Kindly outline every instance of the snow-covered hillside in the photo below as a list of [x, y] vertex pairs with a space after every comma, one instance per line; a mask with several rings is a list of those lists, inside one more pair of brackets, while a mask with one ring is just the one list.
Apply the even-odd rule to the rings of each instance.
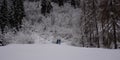
[[44, 45], [46, 44], [42, 45], [41, 44], [33, 45], [35, 44], [28, 45], [24, 44], [26, 45], [14, 44], [12, 44], [4, 47], [0, 47], [0, 60], [120, 60], [120, 50], [115, 50], [103, 49], [87, 48], [82, 48], [69, 46], [65, 45], [60, 45], [48, 44]]

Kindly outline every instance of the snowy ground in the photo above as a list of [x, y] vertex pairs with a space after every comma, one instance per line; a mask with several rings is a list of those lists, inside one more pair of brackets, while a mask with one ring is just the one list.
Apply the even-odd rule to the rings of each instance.
[[120, 50], [106, 49], [101, 49], [89, 48], [85, 48], [75, 47], [64, 45], [46, 44], [33, 44], [29, 45], [23, 44], [25, 45], [20, 44], [22, 45], [18, 44], [12, 44], [7, 46], [1, 47], [0, 48], [0, 60], [120, 60]]

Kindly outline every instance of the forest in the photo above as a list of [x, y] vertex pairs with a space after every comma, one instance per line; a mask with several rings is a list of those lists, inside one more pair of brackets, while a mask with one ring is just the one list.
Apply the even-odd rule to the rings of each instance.
[[102, 48], [115, 49], [119, 49], [120, 47], [120, 0], [0, 0], [0, 45], [3, 46], [10, 44], [37, 44], [35, 43], [42, 44], [46, 44], [51, 43], [55, 44], [57, 39], [61, 39], [61, 43], [65, 43], [69, 45], [80, 47], [87, 47]]

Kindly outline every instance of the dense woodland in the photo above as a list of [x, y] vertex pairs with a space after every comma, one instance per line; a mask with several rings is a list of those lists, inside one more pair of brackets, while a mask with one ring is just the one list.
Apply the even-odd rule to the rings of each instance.
[[[0, 0], [0, 35], [0, 44], [4, 45], [8, 44], [12, 43], [11, 42], [5, 39], [6, 34], [11, 31], [14, 35], [18, 32], [24, 29], [27, 29], [24, 26], [25, 19], [26, 17], [26, 21], [31, 21], [27, 19], [27, 16], [30, 14], [26, 12], [25, 4], [23, 3], [27, 2], [31, 2], [38, 3], [38, 5], [37, 6], [39, 9], [39, 5], [41, 7], [40, 10], [39, 10], [42, 17], [46, 18], [50, 17], [50, 13], [51, 14], [55, 11], [54, 8], [53, 4], [57, 4], [58, 6], [58, 7], [62, 8], [67, 2], [70, 6], [71, 4], [72, 9], [79, 9], [81, 11], [80, 15], [81, 13], [80, 19], [76, 19], [80, 22], [77, 23], [79, 23], [77, 28], [79, 32], [76, 34], [79, 34], [79, 38], [76, 38], [76, 40], [72, 40], [72, 41], [71, 45], [78, 46], [88, 47], [107, 48], [113, 48], [115, 49], [120, 48], [120, 0]], [[56, 22], [55, 23], [54, 19], [51, 19], [51, 26], [53, 26]], [[39, 16], [38, 22], [42, 22], [42, 18], [40, 17]], [[43, 28], [44, 32], [47, 28], [45, 24], [45, 27]], [[31, 19], [32, 22], [31, 23], [35, 22]], [[52, 15], [52, 17], [56, 17]], [[29, 42], [27, 43], [31, 43], [33, 42]], [[72, 38], [70, 37], [69, 37], [67, 38]], [[56, 30], [54, 33], [55, 34]], [[41, 2], [39, 3], [37, 2]], [[32, 29], [31, 31], [33, 31]]]

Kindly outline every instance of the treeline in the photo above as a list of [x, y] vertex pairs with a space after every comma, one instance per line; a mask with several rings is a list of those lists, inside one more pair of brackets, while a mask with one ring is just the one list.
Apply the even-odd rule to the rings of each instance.
[[[81, 31], [80, 35], [79, 44], [82, 44], [83, 47], [96, 47], [100, 48], [101, 47], [108, 48], [112, 48], [116, 49], [120, 47], [118, 45], [120, 42], [120, 33], [119, 35], [120, 31], [120, 0], [66, 0], [68, 1], [64, 0], [49, 0], [49, 2], [49, 3], [53, 2], [58, 4], [60, 7], [65, 5], [63, 4], [67, 2], [69, 3], [75, 8], [81, 8], [82, 12], [80, 22], [80, 31]], [[46, 10], [44, 8], [46, 7], [42, 6], [43, 10], [42, 8], [41, 11], [44, 10], [42, 11]], [[46, 6], [47, 4], [45, 2]], [[49, 4], [50, 5], [52, 6], [53, 5]], [[45, 1], [45, 0], [41, 0], [44, 1]], [[43, 4], [44, 6], [44, 3], [42, 3]], [[47, 9], [50, 10], [52, 9]], [[47, 2], [48, 0], [46, 0]]]

